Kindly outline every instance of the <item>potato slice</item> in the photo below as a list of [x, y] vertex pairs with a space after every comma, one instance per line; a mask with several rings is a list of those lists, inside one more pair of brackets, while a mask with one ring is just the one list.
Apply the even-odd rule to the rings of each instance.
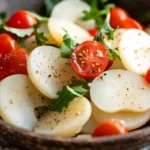
[[146, 111], [150, 109], [150, 84], [148, 84], [144, 78], [137, 74], [124, 70], [108, 70], [93, 80], [92, 84], [91, 85], [90, 93], [91, 99], [96, 106], [100, 109], [105, 112], [112, 113], [120, 111], [125, 111], [142, 112]]
[[83, 11], [90, 11], [91, 7], [85, 2], [78, 0], [65, 0], [60, 2], [54, 7], [52, 12], [51, 17], [57, 17], [62, 19], [67, 20], [71, 22], [75, 23], [85, 29], [95, 28], [95, 21], [93, 20], [87, 21], [83, 21], [80, 19], [83, 15]]
[[[99, 123], [95, 120], [93, 116], [91, 116], [91, 117], [88, 121], [83, 127], [81, 131], [81, 133], [86, 134], [92, 134], [96, 128], [97, 126], [98, 128]], [[92, 112], [93, 114], [93, 109]]]
[[93, 104], [92, 105], [92, 114], [95, 119], [99, 124], [106, 121], [113, 120], [121, 121], [129, 131], [130, 130], [136, 129], [142, 126], [148, 122], [150, 117], [150, 112], [149, 110], [145, 112], [140, 113], [134, 112], [128, 112], [128, 111], [112, 113], [107, 113], [101, 110]]
[[[33, 50], [38, 46], [36, 42], [35, 36], [34, 35], [32, 36], [27, 38], [24, 43], [25, 47], [28, 52], [29, 53], [33, 52], [31, 51]], [[44, 42], [46, 44], [53, 44], [59, 46], [60, 46], [58, 42], [56, 42], [56, 40], [49, 34], [51, 33], [44, 33], [44, 36], [49, 40]]]
[[32, 130], [35, 125], [37, 121], [37, 119], [34, 112], [34, 108], [43, 106], [47, 106], [49, 102], [48, 98], [47, 98], [40, 93], [34, 86], [26, 75], [15, 75], [8, 77], [1, 81], [0, 84], [0, 112], [2, 119], [6, 122], [16, 126], [21, 127], [28, 130]]
[[40, 46], [42, 47], [38, 47], [32, 51], [32, 52], [29, 56], [27, 64], [28, 73], [31, 80], [37, 88], [41, 92], [46, 96], [50, 98], [56, 98], [59, 97], [55, 94], [60, 90], [66, 85], [71, 83], [73, 79], [83, 80], [78, 76], [77, 76], [75, 72], [72, 69], [70, 65], [69, 59], [61, 58], [59, 49], [51, 46]]
[[63, 20], [59, 18], [50, 18], [48, 23], [48, 27], [51, 34], [56, 41], [60, 44], [62, 44], [63, 38], [63, 36], [67, 33], [63, 30], [65, 29], [68, 32], [71, 37], [79, 43], [80, 43], [87, 40], [91, 40], [92, 38], [87, 31], [76, 25], [75, 24], [65, 20]]
[[127, 70], [134, 72], [141, 75], [145, 75], [147, 71], [150, 66], [150, 36], [145, 32], [140, 30], [134, 29], [130, 29], [126, 31], [125, 31], [123, 35], [121, 36], [121, 40], [119, 44], [119, 51], [122, 62]]
[[83, 97], [80, 97], [76, 98], [72, 101], [69, 104], [67, 109], [64, 108], [62, 112], [61, 113], [57, 112], [53, 112], [51, 111], [46, 114], [40, 118], [40, 119], [36, 125], [34, 130], [36, 133], [43, 134], [47, 134], [56, 136], [67, 137], [73, 136], [78, 133], [83, 126], [89, 119], [91, 115], [91, 105], [89, 101], [85, 98]]

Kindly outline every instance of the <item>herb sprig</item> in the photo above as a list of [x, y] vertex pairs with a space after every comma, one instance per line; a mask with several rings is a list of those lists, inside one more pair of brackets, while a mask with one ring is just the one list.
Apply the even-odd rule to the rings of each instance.
[[115, 56], [116, 57], [120, 59], [120, 57], [118, 51], [119, 50], [114, 49], [110, 49], [107, 45], [104, 40], [103, 34], [106, 34], [110, 40], [113, 40], [114, 38], [114, 34], [116, 30], [117, 29], [114, 29], [111, 27], [109, 21], [110, 23], [110, 13], [108, 13], [105, 20], [104, 24], [97, 36], [94, 37], [94, 40], [101, 42], [105, 47], [107, 50], [108, 51], [110, 60], [113, 60]]
[[67, 108], [69, 103], [76, 97], [81, 97], [87, 93], [88, 91], [88, 90], [84, 85], [83, 83], [82, 85], [82, 81], [80, 81], [80, 85], [73, 85], [73, 84], [65, 86], [61, 91], [58, 91], [57, 95], [60, 96], [56, 99], [52, 99], [48, 107], [49, 110], [52, 111], [62, 112], [63, 108]]

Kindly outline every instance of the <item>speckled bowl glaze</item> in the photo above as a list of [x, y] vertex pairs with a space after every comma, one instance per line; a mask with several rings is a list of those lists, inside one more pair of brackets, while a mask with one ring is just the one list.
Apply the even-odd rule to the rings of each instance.
[[[63, 138], [47, 136], [42, 135], [38, 135], [32, 132], [26, 131], [8, 124], [0, 120], [0, 143], [3, 143], [3, 145], [14, 145], [19, 146], [21, 150], [23, 149], [28, 150], [26, 149], [41, 150], [149, 150], [150, 148], [150, 127], [148, 127], [149, 123], [148, 123], [147, 127], [137, 130], [125, 135], [109, 137], [91, 138], [89, 137], [80, 139], [78, 138]], [[26, 1], [20, 0], [0, 0], [0, 11], [7, 11], [9, 14], [19, 9], [25, 9], [39, 11], [44, 2], [44, 0], [24, 0]], [[129, 10], [134, 17], [138, 16], [139, 12], [139, 5], [141, 8], [141, 4], [143, 5], [142, 10], [150, 9], [150, 5], [149, 0], [133, 0], [135, 1], [127, 0], [118, 0], [117, 3], [122, 5]]]

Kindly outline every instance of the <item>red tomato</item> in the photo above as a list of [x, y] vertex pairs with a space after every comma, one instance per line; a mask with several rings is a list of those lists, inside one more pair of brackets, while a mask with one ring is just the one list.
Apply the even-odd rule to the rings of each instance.
[[0, 56], [2, 56], [10, 52], [11, 50], [15, 50], [17, 48], [17, 44], [14, 39], [13, 39], [7, 34], [0, 34]]
[[142, 30], [144, 29], [142, 25], [138, 22], [135, 20], [131, 18], [125, 18], [127, 19], [123, 20], [120, 26], [122, 28], [131, 29], [129, 28], [134, 28]]
[[88, 31], [91, 36], [96, 36], [99, 32], [99, 30], [95, 28], [93, 29], [89, 29]]
[[11, 75], [16, 74], [27, 74], [27, 68], [26, 66], [28, 54], [27, 53], [24, 49], [20, 48], [13, 51], [10, 51], [10, 52], [0, 59], [0, 80], [1, 80]]
[[109, 136], [122, 134], [126, 134], [128, 132], [127, 130], [121, 122], [115, 121], [109, 121], [101, 123], [98, 127], [97, 127], [92, 135], [94, 137], [105, 136]]
[[146, 74], [146, 79], [150, 84], [150, 68], [149, 68]]
[[86, 41], [77, 46], [74, 50], [72, 54], [70, 59], [71, 65], [73, 69], [78, 75], [87, 79], [91, 79], [94, 78], [103, 72], [106, 68], [109, 61], [109, 59], [107, 51], [105, 47], [100, 43], [96, 41]]
[[119, 28], [123, 20], [127, 18], [128, 16], [129, 18], [129, 15], [124, 9], [117, 7], [113, 8], [112, 8], [110, 12], [110, 24], [113, 28], [117, 28], [119, 25]]
[[30, 28], [34, 26], [37, 22], [37, 20], [31, 15], [27, 12], [25, 11], [18, 11], [14, 13], [11, 17], [6, 24], [7, 24], [7, 26], [21, 29]]

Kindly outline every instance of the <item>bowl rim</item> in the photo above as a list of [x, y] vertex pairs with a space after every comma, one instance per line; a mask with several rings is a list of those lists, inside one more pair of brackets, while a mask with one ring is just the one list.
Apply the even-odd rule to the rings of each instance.
[[48, 141], [62, 143], [66, 142], [64, 143], [67, 144], [75, 144], [77, 145], [81, 143], [86, 145], [87, 143], [88, 145], [93, 144], [110, 143], [115, 142], [119, 143], [123, 141], [125, 143], [130, 140], [134, 141], [135, 140], [143, 139], [143, 138], [148, 136], [149, 134], [150, 136], [150, 127], [145, 127], [141, 129], [135, 130], [126, 134], [123, 135], [109, 136], [98, 137], [94, 138], [90, 137], [85, 139], [86, 138], [81, 139], [83, 138], [69, 137], [59, 137], [47, 135], [38, 134], [33, 132], [34, 131], [28, 131], [24, 129], [20, 128], [5, 122], [2, 120], [0, 120], [0, 127], [4, 127], [2, 128], [6, 130], [4, 131], [7, 132], [7, 136], [10, 133], [16, 133], [22, 136], [26, 137], [30, 137], [32, 139], [37, 139], [43, 141], [45, 141], [50, 142]]

